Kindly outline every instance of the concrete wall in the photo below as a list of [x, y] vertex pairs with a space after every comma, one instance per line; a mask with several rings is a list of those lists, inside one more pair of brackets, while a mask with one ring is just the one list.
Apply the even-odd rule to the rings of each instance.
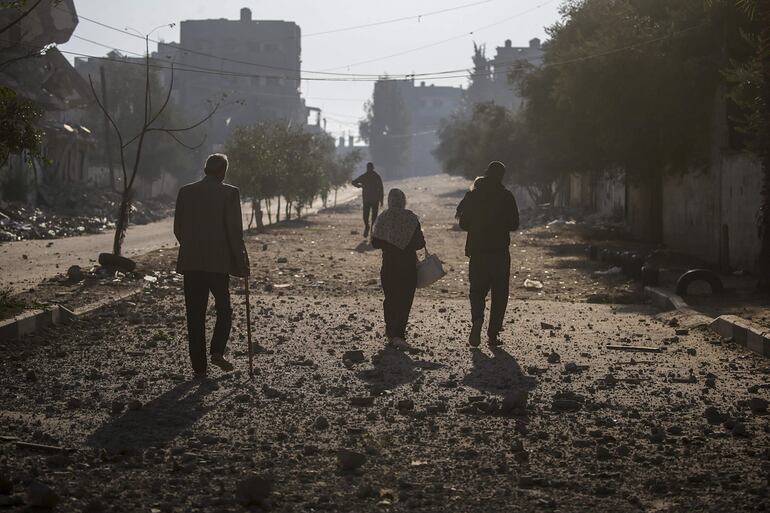
[[727, 226], [730, 258], [730, 265], [735, 268], [742, 269], [754, 269], [756, 265], [756, 260], [760, 247], [760, 241], [757, 233], [755, 220], [760, 206], [761, 174], [761, 167], [759, 161], [751, 155], [743, 153], [724, 155], [722, 166], [722, 224]]
[[710, 263], [719, 263], [720, 204], [720, 175], [718, 165], [700, 170], [693, 170], [682, 176], [664, 177], [663, 194], [663, 242], [676, 251], [697, 256]]
[[595, 180], [593, 194], [593, 207], [595, 211], [608, 218], [617, 218], [622, 220], [625, 216], [626, 194], [626, 183], [625, 172], [621, 170], [605, 172]]

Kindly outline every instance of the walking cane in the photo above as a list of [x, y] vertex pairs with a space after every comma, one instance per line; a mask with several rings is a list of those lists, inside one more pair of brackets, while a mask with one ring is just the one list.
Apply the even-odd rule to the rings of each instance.
[[252, 341], [251, 326], [250, 303], [249, 282], [249, 278], [247, 275], [244, 279], [245, 283], [246, 310], [247, 324], [247, 339], [248, 347], [249, 369], [249, 373], [250, 379], [253, 379], [253, 356]]

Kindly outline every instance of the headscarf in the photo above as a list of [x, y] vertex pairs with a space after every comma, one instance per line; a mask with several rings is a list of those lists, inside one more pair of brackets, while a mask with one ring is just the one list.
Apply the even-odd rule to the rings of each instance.
[[386, 241], [402, 250], [406, 248], [411, 240], [419, 224], [418, 217], [411, 211], [406, 209], [406, 195], [399, 189], [390, 189], [388, 196], [388, 209], [378, 216], [374, 224], [372, 233], [372, 237]]

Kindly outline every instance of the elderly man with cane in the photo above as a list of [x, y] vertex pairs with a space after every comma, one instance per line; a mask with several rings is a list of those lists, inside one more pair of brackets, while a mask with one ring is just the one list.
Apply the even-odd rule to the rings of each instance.
[[[177, 272], [184, 275], [184, 289], [190, 357], [195, 378], [205, 378], [207, 367], [205, 329], [206, 311], [210, 293], [215, 297], [216, 323], [213, 332], [210, 349], [210, 362], [225, 371], [232, 371], [233, 365], [223, 357], [232, 326], [232, 312], [229, 288], [230, 276], [244, 277], [248, 288], [249, 262], [243, 238], [243, 224], [239, 191], [236, 187], [223, 183], [228, 166], [227, 156], [221, 154], [214, 154], [208, 157], [204, 168], [205, 176], [200, 180], [182, 187], [178, 193], [174, 222], [174, 233], [180, 245], [177, 263]], [[251, 344], [249, 339], [249, 353], [251, 357]]]

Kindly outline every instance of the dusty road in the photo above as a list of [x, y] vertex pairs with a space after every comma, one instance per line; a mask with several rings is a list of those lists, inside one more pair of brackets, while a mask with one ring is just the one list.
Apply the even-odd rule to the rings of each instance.
[[[17, 293], [35, 286], [43, 280], [65, 272], [71, 265], [78, 265], [85, 268], [95, 265], [99, 253], [112, 251], [114, 232], [99, 234], [50, 240], [27, 240], [0, 244], [0, 287], [7, 287]], [[173, 232], [173, 217], [154, 223], [130, 226], [126, 238], [124, 249], [124, 256], [133, 257], [162, 248], [171, 248], [177, 245]], [[357, 189], [350, 187], [339, 191], [338, 196], [338, 203], [344, 203], [351, 200], [361, 193]], [[248, 224], [251, 214], [251, 203], [244, 203], [242, 208], [245, 228]], [[308, 212], [316, 212], [322, 207], [321, 203], [318, 199]], [[265, 212], [264, 223], [269, 222]]]
[[[658, 318], [648, 305], [587, 303], [598, 294], [634, 297], [627, 284], [596, 281], [580, 240], [565, 229], [535, 227], [514, 236], [512, 296], [502, 349], [469, 349], [465, 343], [468, 325], [463, 234], [453, 229], [452, 214], [466, 182], [444, 178], [425, 178], [402, 183], [413, 209], [421, 215], [429, 247], [446, 261], [451, 275], [431, 289], [418, 291], [408, 338], [418, 351], [410, 354], [384, 348], [377, 254], [361, 242], [357, 204], [247, 236], [252, 258], [254, 328], [262, 349], [256, 356], [256, 377], [248, 381], [243, 296], [235, 284], [236, 326], [231, 346], [236, 372], [224, 374], [213, 368], [209, 382], [190, 382], [180, 282], [172, 276], [159, 281], [133, 302], [120, 304], [69, 327], [16, 342], [2, 342], [0, 434], [26, 441], [72, 448], [70, 453], [40, 453], [7, 441], [0, 445], [0, 499], [12, 512], [57, 496], [59, 511], [307, 511], [415, 511], [438, 512], [549, 511], [569, 512], [706, 511], [768, 511], [770, 424], [763, 409], [770, 394], [769, 362], [700, 330], [679, 328], [671, 317]], [[520, 285], [527, 275], [544, 281], [541, 293], [525, 291]], [[659, 348], [660, 352], [630, 352], [609, 349], [612, 344]], [[170, 270], [174, 262], [158, 255], [157, 267]]]

